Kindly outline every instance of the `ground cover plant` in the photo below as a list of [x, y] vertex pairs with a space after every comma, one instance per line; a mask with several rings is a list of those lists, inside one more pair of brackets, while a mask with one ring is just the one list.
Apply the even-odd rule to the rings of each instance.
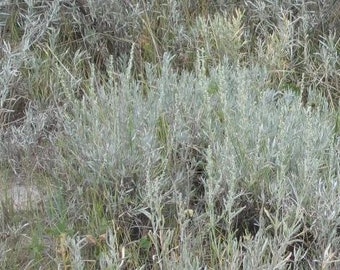
[[339, 58], [340, 6], [338, 1], [327, 0], [311, 1], [284, 0], [194, 1], [101, 0], [51, 1], [8, 0], [0, 2], [0, 73], [0, 169], [0, 269], [340, 269], [339, 144], [340, 121], [339, 110]]

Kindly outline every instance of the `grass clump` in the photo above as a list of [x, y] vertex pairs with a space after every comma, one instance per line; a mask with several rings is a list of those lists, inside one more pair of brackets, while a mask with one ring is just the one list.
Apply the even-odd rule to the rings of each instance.
[[215, 1], [59, 1], [8, 1], [1, 4], [0, 19], [1, 46], [0, 145], [1, 189], [0, 264], [3, 269], [270, 269], [336, 269], [339, 265], [338, 150], [339, 146], [338, 87], [339, 68], [338, 53], [337, 3], [323, 0], [323, 5], [287, 0], [275, 3], [268, 1], [238, 1], [234, 3]]

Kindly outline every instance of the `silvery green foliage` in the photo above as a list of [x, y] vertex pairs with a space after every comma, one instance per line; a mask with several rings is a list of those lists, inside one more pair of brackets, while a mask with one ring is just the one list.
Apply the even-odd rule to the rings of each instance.
[[[319, 167], [327, 161], [330, 146], [332, 142], [332, 119], [321, 99], [315, 110], [301, 107], [300, 96], [288, 91], [280, 95], [275, 90], [265, 89], [266, 72], [257, 67], [243, 69], [225, 62], [210, 72], [210, 76], [185, 73], [179, 75], [170, 69], [171, 57], [166, 56], [159, 77], [153, 67], [147, 66], [146, 71], [149, 90], [146, 98], [142, 94], [142, 84], [125, 78], [118, 84], [98, 85], [80, 101], [74, 101], [72, 117], [67, 117], [64, 123], [67, 133], [70, 137], [72, 150], [84, 161], [84, 165], [96, 172], [101, 166], [118, 169], [127, 166], [140, 166], [149, 159], [157, 160], [161, 158], [156, 135], [157, 122], [161, 114], [165, 115], [169, 125], [169, 143], [173, 146], [178, 143], [187, 144], [201, 141], [210, 146], [217, 166], [223, 165], [218, 170], [219, 177], [230, 180], [241, 178], [245, 181], [252, 181], [256, 174], [267, 168], [276, 172], [272, 176], [281, 180], [297, 178], [301, 181], [317, 181], [321, 174]], [[265, 181], [275, 183], [277, 179], [268, 179]]]
[[[204, 197], [207, 207], [207, 226], [214, 226], [223, 219], [228, 227], [233, 219], [242, 211], [237, 204], [241, 196], [248, 194], [277, 206], [277, 210], [286, 217], [282, 220], [271, 218], [272, 226], [278, 226], [284, 233], [277, 236], [277, 240], [267, 245], [265, 220], [259, 221], [260, 229], [255, 242], [249, 242], [244, 264], [262, 267], [265, 259], [268, 268], [283, 267], [286, 262], [281, 260], [290, 241], [298, 232], [300, 222], [305, 212], [310, 214], [317, 208], [325, 216], [338, 214], [338, 207], [330, 208], [329, 203], [336, 201], [338, 169], [334, 132], [334, 117], [322, 97], [314, 95], [315, 108], [301, 106], [301, 97], [295, 92], [282, 92], [266, 88], [267, 72], [259, 67], [242, 68], [225, 61], [206, 75], [204, 58], [199, 59], [195, 74], [185, 72], [180, 75], [170, 68], [171, 57], [166, 54], [160, 71], [151, 66], [146, 66], [147, 94], [143, 94], [143, 84], [131, 79], [129, 69], [121, 77], [119, 83], [108, 82], [104, 84], [95, 83], [80, 101], [69, 99], [73, 107], [67, 107], [63, 120], [66, 139], [65, 156], [78, 164], [78, 170], [84, 178], [94, 182], [103, 179], [122, 179], [133, 172], [138, 172], [138, 177], [144, 184], [144, 190], [139, 191], [145, 203], [150, 210], [147, 215], [152, 222], [152, 233], [156, 234], [165, 225], [161, 210], [164, 199], [176, 196], [173, 191], [183, 192], [183, 198], [188, 195], [184, 190], [174, 188], [177, 182], [186, 180], [185, 168], [168, 165], [172, 151], [184, 146], [198, 146], [204, 149], [206, 162], [204, 180], [205, 190]], [[332, 222], [322, 218], [314, 220], [316, 226], [324, 226], [324, 240], [328, 241], [326, 232]], [[163, 125], [165, 141], [160, 143], [157, 133], [160, 116], [167, 123]], [[225, 205], [221, 215], [217, 216], [214, 208], [216, 199], [221, 199]], [[239, 253], [236, 242], [231, 248], [235, 255]], [[186, 261], [183, 257], [177, 264], [187, 265], [191, 259]], [[190, 250], [183, 247], [182, 252], [191, 256]], [[296, 253], [297, 260], [303, 257], [302, 253]], [[240, 261], [234, 260], [233, 265], [239, 265]], [[202, 244], [197, 237], [197, 246]]]

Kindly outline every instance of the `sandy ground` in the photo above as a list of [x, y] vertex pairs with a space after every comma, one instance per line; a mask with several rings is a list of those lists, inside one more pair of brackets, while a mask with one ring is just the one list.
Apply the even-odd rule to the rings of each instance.
[[34, 209], [41, 202], [42, 198], [41, 192], [34, 185], [25, 183], [23, 181], [19, 181], [16, 177], [10, 176], [6, 173], [0, 175], [0, 202], [5, 204], [12, 204], [15, 211], [19, 211], [28, 209], [33, 207]]
[[33, 207], [33, 208], [37, 206], [41, 200], [41, 195], [37, 188], [33, 186], [28, 186], [17, 184], [12, 184], [9, 188], [1, 189], [0, 194], [0, 201], [5, 202], [11, 203], [13, 204], [13, 208], [15, 211], [24, 210]]

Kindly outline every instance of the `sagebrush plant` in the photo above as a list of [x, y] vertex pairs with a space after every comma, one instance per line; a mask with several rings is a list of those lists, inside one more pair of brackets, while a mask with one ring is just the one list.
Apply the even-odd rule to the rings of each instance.
[[[334, 1], [234, 1], [110, 1], [16, 1], [1, 2], [0, 20], [1, 46], [0, 106], [1, 126], [1, 181], [0, 266], [5, 269], [294, 269], [337, 269], [339, 265], [339, 147], [338, 83], [339, 79], [338, 4]], [[39, 203], [31, 197], [30, 207], [18, 209], [10, 192], [12, 185], [33, 186], [41, 191]]]

